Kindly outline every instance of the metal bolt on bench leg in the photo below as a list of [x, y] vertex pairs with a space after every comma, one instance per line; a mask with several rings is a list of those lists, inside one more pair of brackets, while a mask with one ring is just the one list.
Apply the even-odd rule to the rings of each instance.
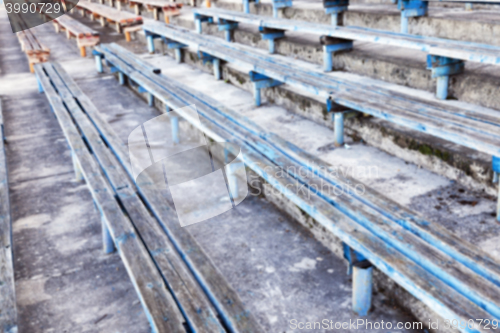
[[113, 253], [115, 248], [113, 239], [112, 238], [106, 223], [104, 216], [101, 215], [102, 234], [103, 246], [103, 250], [105, 254], [108, 254]]
[[353, 265], [353, 297], [352, 304], [353, 311], [362, 316], [366, 316], [371, 307], [372, 296], [373, 274], [373, 268], [371, 264], [366, 260], [357, 263]]

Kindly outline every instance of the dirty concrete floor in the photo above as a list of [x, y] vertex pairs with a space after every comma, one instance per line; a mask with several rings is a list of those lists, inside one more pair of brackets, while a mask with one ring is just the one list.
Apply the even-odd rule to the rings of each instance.
[[[0, 82], [8, 141], [8, 158], [11, 177], [16, 265], [16, 287], [22, 332], [95, 332], [99, 331], [142, 332], [150, 331], [146, 319], [118, 256], [102, 254], [99, 217], [95, 211], [85, 183], [74, 182], [70, 156], [64, 138], [43, 94], [37, 94], [35, 78], [28, 71], [28, 67], [3, 13], [0, 19], [2, 44], [0, 64], [3, 76]], [[209, 221], [190, 226], [190, 230], [252, 311], [266, 331], [279, 332], [289, 331], [288, 320], [309, 321], [331, 320], [346, 321], [356, 318], [350, 307], [351, 285], [344, 263], [313, 238], [311, 234], [262, 198], [250, 197], [235, 209]], [[119, 86], [112, 76], [95, 74], [93, 58], [79, 58], [75, 42], [66, 40], [63, 34], [56, 35], [49, 25], [38, 27], [43, 43], [52, 48], [51, 60], [60, 62], [125, 141], [132, 129], [159, 114], [126, 88]], [[375, 296], [373, 311], [366, 318], [371, 321], [409, 322], [414, 319], [393, 306], [390, 300]], [[95, 23], [82, 20], [96, 29], [102, 29]], [[144, 45], [130, 44], [131, 48], [144, 49]], [[392, 330], [396, 332], [414, 332], [406, 330]], [[111, 30], [105, 29], [116, 40]], [[381, 333], [386, 330], [369, 330]]]

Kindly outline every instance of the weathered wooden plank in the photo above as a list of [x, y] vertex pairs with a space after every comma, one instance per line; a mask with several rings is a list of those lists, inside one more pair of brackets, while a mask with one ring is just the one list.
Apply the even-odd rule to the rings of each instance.
[[142, 24], [142, 17], [133, 14], [125, 11], [120, 11], [110, 7], [96, 3], [94, 3], [84, 0], [82, 0], [77, 3], [77, 7], [87, 10], [101, 17], [103, 17], [113, 22], [118, 23], [122, 26], [129, 26], [133, 25]]
[[58, 96], [45, 72], [43, 65], [36, 65], [35, 69], [37, 76], [41, 83], [72, 151], [78, 160], [84, 177], [94, 200], [105, 221], [128, 273], [133, 283], [137, 293], [144, 307], [153, 330], [157, 332], [185, 332], [183, 324], [184, 320], [174, 300], [143, 243], [137, 235], [133, 226], [129, 219], [125, 217], [113, 194], [108, 188], [107, 182], [103, 178], [97, 162], [92, 157], [59, 96]]
[[67, 15], [63, 15], [53, 20], [58, 23], [63, 27], [71, 32], [74, 36], [78, 37], [93, 36], [98, 36], [99, 32], [96, 31]]
[[[246, 165], [253, 165], [257, 173], [260, 169], [260, 173], [267, 179], [271, 182], [276, 182], [276, 179], [272, 180], [268, 177], [273, 177], [271, 176], [277, 173], [263, 171], [265, 166], [266, 167], [277, 167], [274, 165], [270, 164], [269, 159], [265, 159], [259, 154], [255, 154], [254, 152], [245, 150], [245, 156], [250, 155], [253, 157], [245, 162], [250, 163]], [[454, 313], [463, 311], [463, 310], [468, 311], [476, 311], [472, 309], [478, 309], [478, 307], [474, 305], [473, 304], [471, 309], [467, 310], [463, 309], [468, 307], [468, 305], [463, 308], [460, 310], [455, 309], [453, 305], [457, 300], [459, 304], [463, 305], [465, 304], [460, 301], [457, 299], [462, 296], [457, 296], [456, 291], [454, 291], [454, 295], [449, 294], [445, 291], [444, 299], [446, 299], [450, 300], [450, 296], [454, 300], [449, 303], [448, 306], [445, 311], [448, 313], [455, 311]], [[220, 122], [215, 121], [213, 122], [207, 122], [202, 130], [215, 140], [217, 141], [221, 141], [225, 139], [227, 139], [227, 137], [225, 138], [224, 136], [220, 136], [216, 127], [218, 127], [219, 123]], [[306, 212], [312, 212], [311, 216], [317, 215], [318, 211], [323, 213], [323, 208], [328, 209], [331, 213], [331, 208], [326, 208], [326, 206], [322, 204], [320, 200], [319, 200], [307, 207], [305, 206], [301, 206], [301, 208], [305, 209]], [[293, 187], [288, 186], [288, 189], [292, 188], [291, 189], [289, 194], [290, 194], [289, 198], [293, 198], [297, 193], [301, 193], [297, 188], [303, 185], [295, 181], [296, 183], [295, 187], [291, 186]], [[351, 232], [352, 232], [351, 236], [356, 234], [355, 238], [357, 236], [357, 232], [358, 232], [365, 227], [358, 228], [360, 227], [354, 226], [350, 226], [352, 227]], [[433, 286], [428, 290], [436, 291], [434, 290], [437, 284], [434, 284], [435, 277], [433, 276], [431, 280], [427, 280], [425, 281], [429, 283]], [[273, 184], [276, 186], [281, 187], [281, 188], [284, 192], [288, 191], [286, 187], [278, 184], [281, 180], [279, 178], [278, 183]], [[438, 293], [445, 290], [441, 288], [447, 288], [444, 286], [440, 285], [437, 289], [438, 289]], [[332, 226], [332, 220], [329, 220], [331, 221], [326, 224], [328, 228]], [[435, 301], [432, 301], [432, 306], [435, 310], [436, 309], [436, 305]], [[214, 128], [212, 132], [211, 130], [206, 128], [206, 127], [210, 127], [211, 124]], [[185, 104], [189, 104], [193, 101], [186, 101]], [[374, 251], [376, 255], [377, 254], [379, 253], [378, 249]], [[335, 221], [336, 225], [338, 225], [338, 221], [336, 219]], [[374, 237], [372, 233], [370, 237], [370, 239]], [[259, 162], [264, 164], [260, 165], [259, 167]], [[235, 141], [240, 144], [243, 142], [241, 142]], [[371, 232], [367, 230], [366, 230], [369, 234]], [[439, 298], [437, 298], [441, 300], [439, 302], [443, 301], [443, 300]], [[476, 314], [472, 316], [476, 316], [480, 314]], [[165, 99], [170, 100], [170, 97]], [[288, 185], [290, 185], [291, 184], [284, 182]], [[413, 276], [411, 280], [412, 281], [414, 282], [413, 278]], [[420, 296], [425, 298], [425, 296], [420, 295]], [[420, 276], [418, 274], [414, 277]], [[380, 238], [375, 238], [378, 239], [380, 242]], [[346, 218], [345, 214], [343, 218]], [[386, 248], [388, 247], [384, 246], [382, 247]], [[394, 256], [394, 253], [390, 254]], [[403, 272], [407, 272], [404, 269]], [[485, 315], [484, 313], [480, 315]], [[444, 282], [440, 282], [441, 284]], [[293, 190], [297, 189], [296, 191]], [[470, 302], [469, 305], [471, 305]], [[406, 273], [401, 273], [404, 274]]]
[[[112, 153], [106, 146], [92, 123], [75, 101], [81, 99], [84, 95], [72, 79], [64, 71], [59, 64], [52, 64], [54, 68], [44, 67], [63, 100], [89, 146], [92, 150], [103, 171], [137, 230], [161, 272], [171, 292], [181, 307], [190, 327], [196, 331], [211, 332], [224, 332], [223, 328], [216, 317], [208, 300], [199, 286], [157, 222], [153, 219], [140, 199], [135, 192], [135, 188], [131, 183], [127, 175]], [[92, 106], [93, 112], [96, 112], [95, 107]]]
[[9, 333], [13, 333], [17, 332], [17, 313], [15, 289], [13, 253], [12, 228], [12, 221], [10, 209], [9, 189], [7, 163], [4, 142], [4, 129], [1, 100], [0, 101], [0, 332]]

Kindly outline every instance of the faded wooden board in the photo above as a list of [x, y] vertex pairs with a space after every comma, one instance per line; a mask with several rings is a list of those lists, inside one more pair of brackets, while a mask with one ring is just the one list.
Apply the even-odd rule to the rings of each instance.
[[142, 24], [142, 17], [135, 15], [125, 11], [120, 11], [111, 7], [103, 5], [97, 3], [93, 3], [85, 0], [81, 0], [75, 5], [79, 8], [84, 9], [98, 16], [103, 17], [113, 22], [119, 23], [123, 26], [133, 25], [138, 24]]
[[125, 216], [101, 173], [99, 166], [90, 153], [72, 120], [60, 97], [56, 92], [47, 76], [43, 65], [36, 65], [35, 71], [40, 81], [70, 146], [77, 159], [92, 196], [108, 227], [122, 260], [145, 310], [153, 330], [159, 332], [186, 332], [183, 325], [184, 319], [178, 308], [176, 303], [164, 282], [146, 248], [136, 233], [135, 229], [130, 220]]
[[99, 36], [99, 32], [96, 31], [67, 15], [64, 15], [55, 19], [53, 19], [65, 29], [71, 32], [71, 34], [79, 38], [84, 37]]
[[[426, 244], [420, 240], [416, 239], [415, 235], [410, 235], [404, 230], [400, 227], [395, 225], [389, 221], [386, 221], [378, 224], [379, 227], [384, 228], [384, 224], [386, 224], [391, 228], [386, 230], [386, 234], [392, 234], [393, 230], [390, 229], [394, 227], [397, 232], [399, 232], [395, 234], [399, 237], [407, 237], [403, 239], [413, 246], [416, 246], [416, 252], [427, 257], [436, 264], [444, 264], [445, 267], [441, 267], [442, 270], [447, 272], [449, 280], [453, 279], [453, 276], [459, 276], [458, 280], [462, 281], [467, 284], [478, 293], [483, 296], [490, 292], [494, 293], [498, 293], [498, 289], [490, 283], [477, 276], [472, 273], [466, 268], [457, 263], [449, 263], [450, 258], [438, 252], [430, 246]], [[199, 106], [199, 111], [202, 110], [208, 113], [210, 112], [210, 108], [206, 109], [199, 105], [201, 104], [196, 102], [201, 102], [201, 98], [197, 99], [193, 99], [188, 96], [188, 94], [182, 92], [171, 87], [173, 85], [171, 80], [162, 79], [162, 77], [151, 73], [151, 70], [149, 70], [149, 74], [144, 73], [144, 69], [148, 66], [143, 66], [141, 73], [134, 73], [132, 66], [128, 66], [130, 67], [126, 70], [128, 75], [140, 84], [144, 86], [148, 86], [148, 81], [159, 81], [158, 84], [164, 89], [162, 94], [158, 89], [155, 93], [155, 96], [161, 100], [166, 101], [169, 106], [173, 108], [195, 103]], [[352, 205], [350, 209], [356, 210], [361, 209], [367, 216], [368, 220], [374, 219], [380, 221], [385, 220], [379, 216], [375, 213], [368, 207], [361, 207], [360, 205], [347, 201], [349, 202], [343, 201], [344, 204]], [[373, 226], [360, 223], [360, 215], [350, 217], [358, 221], [355, 222], [357, 226], [353, 228], [358, 231], [359, 230], [358, 225], [361, 228], [367, 228], [366, 230], [371, 236], [369, 237], [376, 237], [380, 241], [382, 240], [376, 236], [377, 233], [373, 231]], [[127, 65], [123, 63], [117, 63], [117, 57], [121, 56], [121, 54], [116, 54], [114, 56], [106, 52], [106, 59], [121, 70], [123, 70], [123, 66]], [[216, 117], [212, 114], [211, 118], [212, 122], [209, 124], [217, 124], [220, 128], [224, 123], [227, 127], [230, 119], [222, 119]], [[454, 292], [450, 297], [458, 299], [462, 297], [460, 288], [456, 288]], [[445, 310], [448, 314], [451, 311], [455, 313], [459, 313], [464, 310], [457, 309], [453, 306], [449, 305], [449, 308]], [[315, 206], [311, 206], [306, 211], [311, 213], [311, 216], [315, 217], [318, 213]], [[427, 299], [428, 295], [420, 294], [418, 293], [422, 291], [419, 286], [419, 292], [413, 292], [410, 290], [408, 290], [418, 297], [424, 300]], [[435, 299], [431, 302], [425, 304], [431, 304], [433, 309], [437, 310], [438, 313], [442, 314], [442, 308], [436, 307], [436, 301]], [[251, 135], [244, 133], [240, 135], [245, 139], [237, 142], [244, 145]], [[215, 134], [212, 135], [212, 138], [221, 140], [225, 137], [217, 134], [220, 130], [214, 129]], [[226, 135], [231, 137], [230, 133], [237, 133], [238, 129], [234, 128], [226, 129]], [[398, 271], [396, 282], [401, 278], [401, 274], [406, 274], [404, 268], [402, 271]], [[128, 63], [134, 63], [141, 62], [138, 60], [134, 61], [130, 60], [130, 53], [126, 56]], [[269, 179], [270, 175], [265, 173], [261, 171], [262, 177]], [[180, 95], [185, 97], [180, 99], [184, 102], [183, 103], [177, 104], [176, 100], [178, 100]], [[472, 302], [467, 303], [472, 306], [471, 311], [476, 311], [473, 309], [477, 309], [477, 305], [472, 305]], [[263, 158], [257, 154], [256, 155], [255, 159], [259, 161], [263, 160]], [[441, 297], [447, 298], [446, 294], [438, 297], [438, 303], [442, 301]], [[475, 283], [479, 282], [483, 286], [476, 289]], [[167, 91], [171, 89], [176, 92], [171, 95], [169, 95]], [[340, 206], [338, 211], [348, 217], [349, 215], [342, 211]], [[490, 298], [490, 303], [494, 303], [497, 299], [494, 297]], [[140, 79], [140, 75], [146, 76], [144, 83]], [[276, 159], [276, 162], [283, 163], [283, 158], [280, 159]], [[435, 272], [427, 266], [428, 272], [434, 272], [431, 274], [435, 274]], [[434, 287], [429, 287], [431, 288], [425, 292], [432, 292]], [[325, 222], [325, 226], [330, 227], [330, 222]], [[112, 49], [119, 49], [119, 47], [113, 45]], [[202, 101], [207, 104], [211, 104], [205, 100]], [[255, 161], [250, 161], [250, 163], [255, 165]], [[444, 279], [446, 282], [439, 280], [443, 283], [450, 283]], [[104, 44], [103, 48], [107, 48], [108, 46]], [[349, 237], [355, 237], [352, 233]], [[254, 139], [255, 141], [253, 144], [258, 141], [258, 139]], [[412, 279], [409, 284], [414, 283]], [[277, 157], [272, 156], [271, 160]], [[301, 203], [304, 204], [303, 197]], [[400, 251], [399, 254], [405, 256]], [[479, 302], [482, 307], [484, 305], [480, 302]], [[259, 145], [263, 145], [260, 141]], [[294, 197], [293, 193], [290, 197]], [[379, 253], [374, 253], [375, 256]], [[432, 281], [431, 285], [435, 283]], [[453, 302], [449, 303], [453, 305]], [[210, 134], [205, 131], [205, 133]], [[307, 208], [307, 204], [305, 207]], [[434, 275], [434, 279], [436, 278]], [[490, 310], [492, 309], [490, 306]]]
[[[135, 192], [135, 188], [129, 180], [127, 175], [113, 154], [106, 146], [97, 130], [83, 111], [75, 101], [86, 98], [76, 84], [58, 64], [54, 64], [52, 69], [49, 63], [45, 68], [55, 86], [84, 137], [94, 154], [98, 162], [125, 210], [130, 218], [160, 270], [170, 290], [186, 315], [189, 326], [200, 332], [221, 332], [225, 330], [218, 321], [207, 298], [165, 234], [158, 223], [151, 215]], [[94, 112], [98, 112], [93, 105], [85, 104]]]
[[17, 312], [15, 291], [14, 270], [13, 253], [12, 230], [12, 223], [10, 207], [7, 162], [4, 141], [4, 129], [1, 100], [0, 101], [0, 332], [13, 333], [17, 332]]

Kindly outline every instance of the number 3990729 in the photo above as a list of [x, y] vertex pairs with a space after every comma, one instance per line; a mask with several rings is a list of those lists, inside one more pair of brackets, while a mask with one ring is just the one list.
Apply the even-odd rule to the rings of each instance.
[[61, 5], [58, 3], [22, 3], [24, 4], [14, 3], [14, 4], [6, 2], [5, 5], [7, 13], [37, 13], [43, 12], [44, 13], [59, 13], [61, 10]]

